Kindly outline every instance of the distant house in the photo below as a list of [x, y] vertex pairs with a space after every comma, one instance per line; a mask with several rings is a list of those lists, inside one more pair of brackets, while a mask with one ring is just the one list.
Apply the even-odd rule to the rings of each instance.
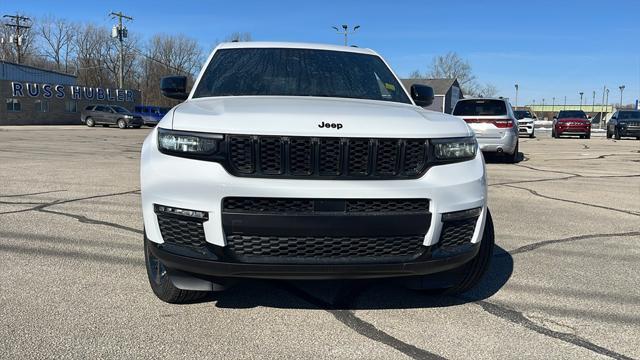
[[450, 114], [453, 110], [453, 108], [458, 100], [464, 97], [457, 79], [400, 79], [408, 92], [410, 89], [411, 85], [416, 84], [426, 85], [432, 87], [434, 90], [435, 98], [433, 104], [424, 108], [431, 110]]

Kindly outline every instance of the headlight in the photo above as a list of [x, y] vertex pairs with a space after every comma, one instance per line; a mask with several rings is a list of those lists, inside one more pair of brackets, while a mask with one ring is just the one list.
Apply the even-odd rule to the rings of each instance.
[[131, 115], [124, 115], [124, 118], [128, 119], [132, 119], [134, 117]]
[[158, 147], [161, 152], [176, 155], [181, 155], [185, 156], [192, 155], [211, 155], [217, 152], [219, 143], [224, 137], [218, 134], [199, 133], [169, 130], [158, 128]]
[[459, 161], [471, 159], [476, 156], [477, 148], [477, 142], [475, 137], [467, 137], [463, 138], [458, 138], [436, 139], [432, 140], [435, 158], [440, 161]]

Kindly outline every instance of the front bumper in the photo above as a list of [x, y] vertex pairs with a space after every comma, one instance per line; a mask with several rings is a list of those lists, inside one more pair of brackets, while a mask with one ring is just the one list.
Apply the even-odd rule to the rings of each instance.
[[622, 126], [618, 125], [617, 128], [619, 134], [623, 137], [639, 137], [640, 135], [640, 127], [636, 126], [633, 127], [629, 126]]
[[521, 134], [532, 135], [534, 132], [534, 123], [532, 122], [519, 122], [518, 125], [519, 130], [519, 134]]
[[555, 131], [558, 136], [567, 135], [577, 135], [581, 136], [588, 135], [591, 133], [591, 127], [589, 126], [556, 126]]
[[[191, 273], [213, 276], [322, 278], [398, 276], [442, 271], [460, 265], [473, 257], [483, 234], [486, 215], [486, 183], [483, 157], [479, 154], [471, 161], [431, 167], [422, 178], [407, 180], [327, 180], [250, 178], [232, 176], [218, 163], [183, 158], [162, 154], [157, 149], [157, 131], [152, 131], [143, 145], [141, 164], [141, 184], [142, 206], [146, 235], [151, 243], [158, 244], [151, 249], [168, 267]], [[223, 199], [230, 197], [317, 199], [428, 199], [428, 219], [421, 245], [427, 249], [422, 256], [411, 260], [391, 263], [373, 263], [307, 264], [249, 263], [211, 254], [200, 258], [172, 251], [170, 245], [164, 242], [154, 204], [206, 212], [209, 219], [201, 224], [207, 246], [223, 251], [228, 248], [228, 235], [224, 231], [233, 228], [233, 222], [224, 224], [222, 207]], [[437, 255], [433, 247], [437, 244], [443, 231], [442, 214], [466, 210], [481, 207], [481, 211], [472, 227], [468, 251], [443, 257]], [[338, 221], [339, 226], [330, 230], [329, 236], [356, 236], [353, 223]], [[305, 230], [293, 216], [288, 224], [281, 221], [278, 226], [266, 230], [273, 231], [287, 227], [292, 232]], [[312, 232], [329, 230], [309, 228], [309, 236], [323, 236]], [[371, 227], [375, 225], [360, 222], [357, 228]], [[379, 229], [378, 236], [390, 236], [394, 234], [385, 234], [385, 229]]]
[[458, 267], [473, 259], [478, 253], [480, 244], [475, 244], [464, 251], [447, 257], [429, 257], [408, 262], [385, 264], [279, 264], [264, 264], [227, 262], [210, 259], [201, 259], [181, 255], [165, 250], [162, 244], [151, 244], [150, 251], [156, 257], [171, 271], [176, 270], [198, 277], [225, 278], [252, 278], [275, 279], [351, 279], [376, 278], [423, 275], [450, 270]]

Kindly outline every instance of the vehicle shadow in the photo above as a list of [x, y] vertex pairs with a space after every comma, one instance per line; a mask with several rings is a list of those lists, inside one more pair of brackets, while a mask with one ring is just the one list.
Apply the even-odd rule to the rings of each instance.
[[442, 296], [432, 292], [409, 290], [400, 279], [352, 280], [293, 281], [279, 280], [246, 280], [238, 283], [224, 291], [215, 293], [203, 301], [213, 303], [216, 307], [236, 309], [264, 307], [287, 309], [357, 310], [362, 309], [402, 309], [455, 306], [488, 298], [501, 289], [509, 279], [513, 271], [513, 260], [509, 253], [496, 245], [490, 267], [478, 286], [463, 294], [455, 296]]
[[[508, 157], [500, 154], [492, 153], [483, 153], [484, 159], [485, 159], [485, 163], [489, 164], [506, 163], [510, 163], [507, 158]], [[519, 151], [518, 156], [517, 163], [524, 161], [525, 161], [525, 158], [524, 153], [520, 152]]]

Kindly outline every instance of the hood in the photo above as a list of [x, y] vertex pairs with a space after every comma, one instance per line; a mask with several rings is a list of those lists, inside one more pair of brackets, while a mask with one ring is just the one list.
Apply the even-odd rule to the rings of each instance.
[[431, 138], [469, 136], [473, 133], [463, 121], [450, 115], [424, 110], [418, 107], [408, 104], [356, 99], [301, 97], [243, 96], [194, 99], [186, 101], [173, 109], [173, 113], [166, 116], [173, 119], [172, 123], [165, 122], [164, 127], [169, 124], [175, 130], [233, 134], [348, 137], [413, 138]]

